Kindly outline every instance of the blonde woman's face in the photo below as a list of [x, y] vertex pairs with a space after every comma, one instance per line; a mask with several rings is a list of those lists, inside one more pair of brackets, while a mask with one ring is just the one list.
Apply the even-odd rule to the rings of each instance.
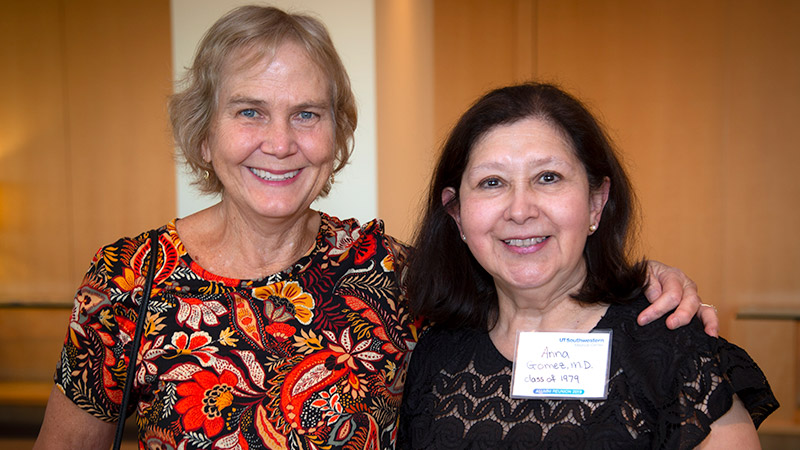
[[328, 80], [297, 43], [289, 42], [280, 45], [273, 56], [263, 58], [255, 64], [223, 75], [218, 95], [218, 107], [212, 122], [210, 136], [203, 146], [203, 158], [212, 163], [214, 170], [224, 187], [223, 202], [230, 202], [245, 214], [268, 218], [292, 218], [304, 213], [321, 192], [331, 174], [334, 160], [334, 123]]

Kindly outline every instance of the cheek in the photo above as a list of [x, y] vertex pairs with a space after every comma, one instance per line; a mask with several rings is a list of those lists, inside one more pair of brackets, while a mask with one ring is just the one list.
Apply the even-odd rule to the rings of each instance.
[[474, 239], [478, 238], [483, 234], [487, 233], [498, 221], [502, 219], [502, 209], [498, 207], [498, 202], [477, 201], [469, 198], [462, 198], [460, 208], [459, 215], [462, 231], [466, 234], [471, 234]]
[[209, 156], [213, 159], [239, 159], [243, 155], [247, 155], [253, 152], [257, 146], [253, 131], [240, 129], [236, 130], [226, 127], [221, 127], [208, 137], [206, 148]]
[[320, 165], [332, 165], [335, 157], [335, 142], [332, 130], [319, 130], [321, 131], [301, 135], [298, 140], [300, 145], [307, 157], [312, 163]]
[[574, 245], [582, 248], [585, 244], [589, 231], [590, 217], [587, 210], [573, 210], [571, 211], [565, 211], [563, 216], [559, 217], [561, 231], [568, 241]]

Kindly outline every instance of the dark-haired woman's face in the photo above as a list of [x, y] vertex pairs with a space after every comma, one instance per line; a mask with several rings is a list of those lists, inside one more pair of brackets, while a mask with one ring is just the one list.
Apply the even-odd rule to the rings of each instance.
[[[451, 213], [459, 225], [471, 252], [486, 271], [493, 276], [499, 295], [513, 295], [523, 290], [537, 289], [546, 295], [556, 295], [570, 292], [581, 285], [586, 274], [582, 254], [590, 226], [598, 222], [607, 197], [608, 185], [594, 193], [590, 193], [586, 172], [571, 146], [561, 133], [547, 122], [537, 119], [526, 119], [515, 123], [494, 128], [478, 141], [472, 151], [459, 188], [459, 207]], [[455, 192], [451, 188], [443, 193], [443, 200], [450, 199]]]

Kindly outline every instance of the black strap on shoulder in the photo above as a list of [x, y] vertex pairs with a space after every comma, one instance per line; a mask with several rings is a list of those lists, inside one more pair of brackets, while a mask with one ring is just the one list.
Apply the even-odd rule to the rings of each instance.
[[121, 444], [130, 396], [134, 379], [138, 352], [144, 329], [146, 316], [157, 265], [160, 246], [158, 242], [158, 230], [152, 230], [149, 232], [150, 244], [150, 251], [147, 259], [148, 265], [147, 275], [140, 304], [135, 328], [134, 339], [131, 346], [124, 389], [117, 423], [115, 439], [113, 447], [114, 450], [119, 450]]

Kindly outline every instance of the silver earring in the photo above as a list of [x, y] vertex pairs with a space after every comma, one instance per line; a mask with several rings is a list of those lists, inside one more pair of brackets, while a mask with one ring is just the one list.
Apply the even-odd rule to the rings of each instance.
[[593, 224], [589, 226], [590, 233], [591, 231], [592, 233], [596, 231], [598, 227], [596, 224]]
[[462, 233], [461, 236], [462, 240], [465, 241], [466, 241], [466, 237], [465, 234]]

